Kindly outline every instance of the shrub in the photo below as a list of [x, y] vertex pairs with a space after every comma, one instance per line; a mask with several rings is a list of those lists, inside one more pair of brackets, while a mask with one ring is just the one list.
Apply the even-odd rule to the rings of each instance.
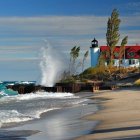
[[92, 79], [96, 80], [100, 80], [105, 79], [105, 78], [107, 74], [106, 68], [103, 66], [99, 66], [101, 67], [91, 67], [85, 70], [81, 75], [83, 78]]
[[136, 86], [140, 86], [140, 79], [139, 79], [134, 82], [134, 83]]
[[75, 83], [76, 79], [74, 77], [70, 76], [65, 79], [63, 79], [59, 82], [66, 83]]

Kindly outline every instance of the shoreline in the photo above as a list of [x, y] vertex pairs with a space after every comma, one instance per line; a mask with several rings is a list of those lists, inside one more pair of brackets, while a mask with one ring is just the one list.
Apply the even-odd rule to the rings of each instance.
[[104, 93], [96, 93], [93, 97], [93, 99], [97, 98], [98, 99], [106, 99], [103, 101], [101, 100], [99, 104], [101, 105], [101, 109], [94, 114], [89, 115], [83, 118], [85, 119], [94, 121], [98, 120], [100, 122], [90, 134], [81, 136], [75, 139], [76, 140], [86, 139], [87, 140], [99, 140], [108, 139], [106, 140], [113, 139], [136, 139], [140, 139], [140, 112], [139, 114], [140, 106], [140, 88], [126, 88], [122, 89], [118, 89], [111, 91], [107, 91]]
[[[41, 114], [41, 119], [36, 120], [32, 120], [28, 122], [25, 122], [25, 124], [19, 125], [15, 127], [4, 129], [10, 132], [11, 131], [16, 131], [14, 132], [21, 130], [21, 131], [28, 130], [37, 131], [40, 133], [37, 133], [28, 137], [25, 137], [25, 140], [36, 140], [40, 139], [42, 140], [46, 140], [46, 138], [50, 140], [60, 140], [73, 139], [77, 137], [85, 134], [89, 134], [92, 130], [93, 126], [96, 126], [98, 122], [94, 121], [79, 119], [82, 117], [93, 113], [98, 110], [98, 108], [93, 100], [89, 100], [87, 103], [87, 101], [82, 103], [82, 104], [66, 108], [65, 108], [54, 110], [44, 113]], [[86, 93], [80, 93], [76, 94], [77, 96], [79, 95], [83, 96], [80, 98], [87, 98], [89, 99], [92, 95], [92, 93], [88, 94], [88, 92]]]

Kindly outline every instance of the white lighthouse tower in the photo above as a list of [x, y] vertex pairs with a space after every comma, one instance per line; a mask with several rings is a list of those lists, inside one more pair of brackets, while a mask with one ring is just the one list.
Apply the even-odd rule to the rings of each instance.
[[94, 39], [91, 43], [90, 51], [91, 57], [91, 67], [95, 67], [97, 65], [100, 52], [100, 50], [98, 46], [98, 42], [94, 37]]

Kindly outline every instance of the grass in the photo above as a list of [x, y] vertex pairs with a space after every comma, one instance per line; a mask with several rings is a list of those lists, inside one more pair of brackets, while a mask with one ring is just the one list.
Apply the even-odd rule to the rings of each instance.
[[116, 66], [110, 67], [101, 66], [99, 67], [91, 67], [85, 70], [82, 74], [83, 78], [91, 79], [104, 80], [115, 80], [113, 79], [119, 80], [121, 78], [125, 77], [131, 73], [135, 73], [138, 72], [138, 68], [133, 67], [129, 68], [119, 67], [121, 68], [117, 67], [114, 67]]
[[[138, 73], [138, 68], [134, 67], [125, 68], [123, 67], [119, 67], [111, 66], [113, 67], [105, 66], [107, 67], [103, 66], [99, 66], [95, 67], [91, 67], [87, 69], [82, 73], [79, 75], [71, 75], [70, 77], [70, 75], [60, 81], [60, 82], [64, 83], [68, 83], [83, 82], [85, 83], [90, 80], [103, 81], [108, 81], [119, 80], [124, 78], [128, 76], [133, 73], [134, 75], [134, 73]], [[136, 85], [140, 85], [140, 79], [137, 83], [136, 81]]]

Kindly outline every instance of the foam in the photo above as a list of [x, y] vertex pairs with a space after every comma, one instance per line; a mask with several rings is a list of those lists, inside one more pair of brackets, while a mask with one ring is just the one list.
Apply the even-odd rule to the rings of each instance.
[[48, 109], [43, 109], [34, 111], [36, 112], [31, 112], [28, 114], [23, 114], [19, 112], [16, 110], [1, 110], [0, 117], [0, 127], [4, 126], [5, 124], [16, 123], [29, 121], [35, 119], [39, 119], [42, 113], [43, 113], [54, 110], [59, 109], [61, 108], [50, 108]]
[[63, 97], [63, 99], [70, 98], [79, 98], [75, 96], [71, 93], [55, 93], [41, 92], [35, 92], [37, 93], [32, 93], [28, 94], [20, 95], [15, 96], [15, 98], [17, 98], [19, 100], [31, 100], [37, 98], [49, 99], [50, 98], [58, 98], [56, 99], [60, 98], [62, 99]]
[[70, 99], [74, 98], [78, 98], [80, 97], [73, 95], [75, 94], [69, 93], [59, 93], [45, 92], [39, 92], [27, 94], [21, 94], [12, 96], [8, 96], [6, 93], [2, 92], [0, 92], [3, 96], [4, 95], [0, 100], [0, 103], [5, 102], [6, 100], [6, 102], [14, 100], [20, 101], [18, 100], [26, 100], [41, 99], [63, 99], [72, 98]]
[[[43, 113], [54, 110], [59, 109], [68, 105], [68, 106], [80, 104], [82, 102], [84, 102], [88, 99], [81, 99], [77, 96], [71, 93], [57, 93], [41, 92], [37, 92], [35, 93], [28, 94], [9, 96], [5, 96], [1, 98], [0, 99], [0, 106], [2, 107], [2, 110], [0, 110], [0, 127], [13, 123], [17, 123], [24, 122], [35, 119], [39, 119], [42, 113]], [[50, 103], [48, 99], [54, 99], [54, 100], [50, 100]], [[6, 104], [6, 108], [4, 107], [2, 106]], [[1, 92], [1, 94], [6, 94], [3, 92]], [[18, 107], [18, 102], [20, 102], [19, 106]], [[39, 100], [41, 99], [47, 99], [45, 100]], [[37, 100], [37, 104], [36, 102]], [[54, 103], [52, 102], [54, 101]], [[8, 106], [9, 104], [9, 108]], [[6, 109], [7, 107], [7, 111]], [[11, 107], [11, 111], [10, 109]], [[3, 109], [4, 108], [4, 111]]]
[[0, 91], [0, 95], [5, 96], [9, 95], [4, 92], [4, 91]]
[[50, 108], [48, 109], [43, 109], [37, 110], [34, 112], [30, 112], [29, 116], [35, 119], [39, 119], [41, 115], [42, 114], [53, 110], [60, 109], [62, 108]]
[[27, 121], [34, 119], [33, 118], [26, 116], [20, 113], [16, 110], [0, 110], [1, 114], [0, 112], [0, 126], [1, 128], [4, 124], [11, 123], [15, 123]]

